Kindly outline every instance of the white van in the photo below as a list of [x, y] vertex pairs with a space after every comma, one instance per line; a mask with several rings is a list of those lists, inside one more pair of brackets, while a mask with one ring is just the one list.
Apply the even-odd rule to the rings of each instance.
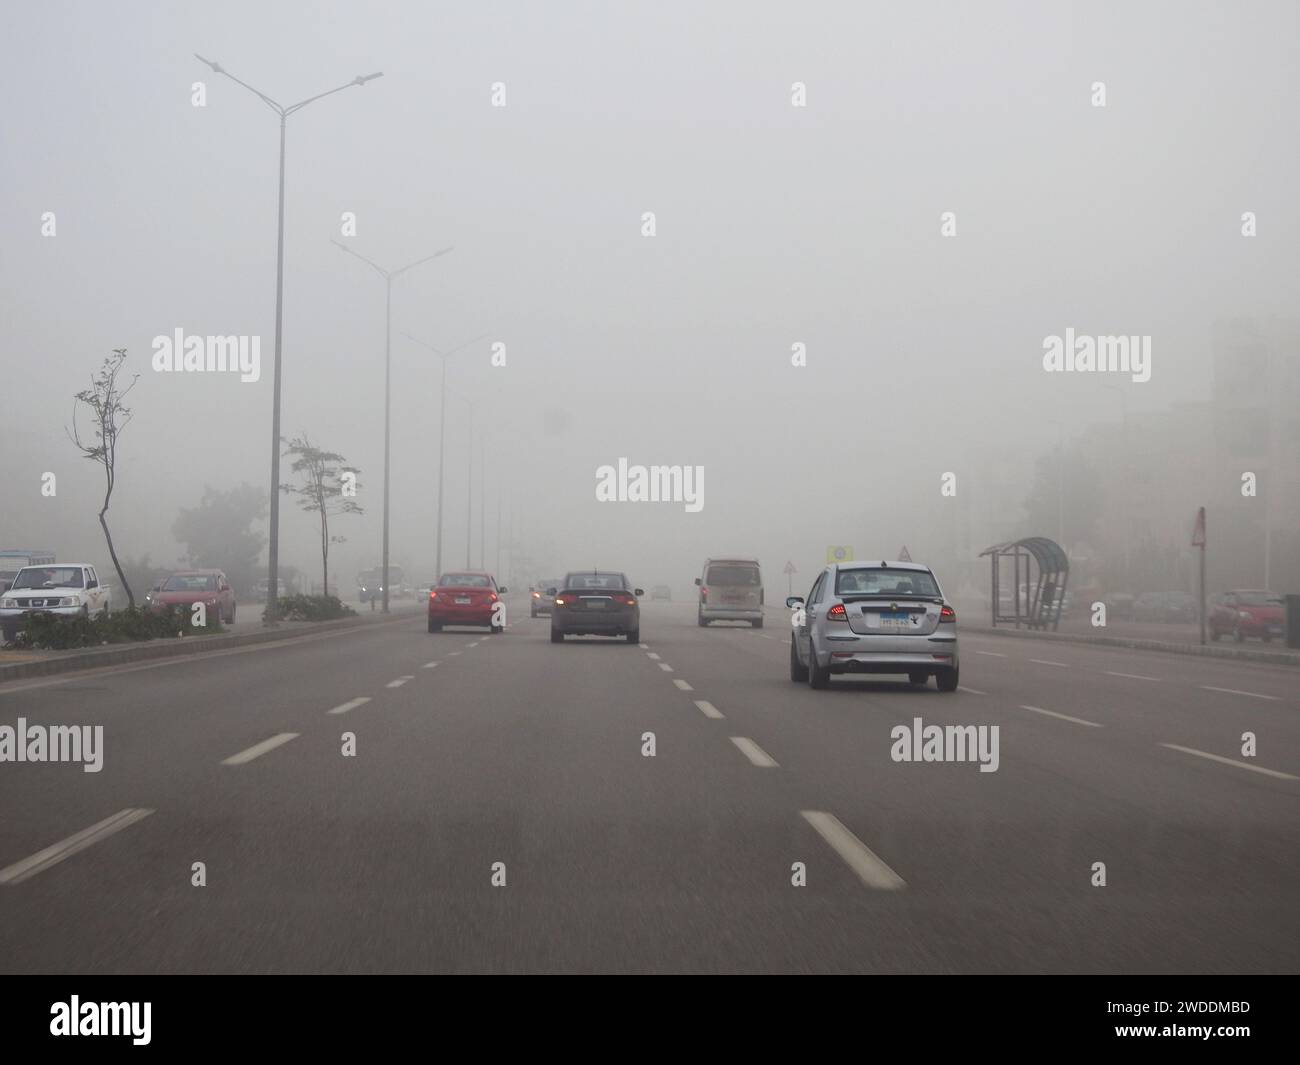
[[762, 628], [764, 597], [760, 564], [757, 559], [741, 557], [710, 558], [705, 562], [702, 576], [694, 580], [699, 589], [698, 623], [701, 628], [716, 620], [748, 621], [755, 628]]

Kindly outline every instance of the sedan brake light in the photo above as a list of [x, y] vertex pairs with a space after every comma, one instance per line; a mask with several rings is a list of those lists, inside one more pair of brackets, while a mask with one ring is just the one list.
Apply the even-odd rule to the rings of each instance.
[[940, 623], [955, 623], [956, 619], [955, 610], [950, 606], [946, 604], [942, 606], [940, 614]]
[[429, 598], [431, 600], [436, 599], [437, 595], [436, 591], [430, 589]]
[[827, 620], [833, 622], [847, 623], [847, 612], [844, 604], [838, 603], [831, 607], [827, 614]]

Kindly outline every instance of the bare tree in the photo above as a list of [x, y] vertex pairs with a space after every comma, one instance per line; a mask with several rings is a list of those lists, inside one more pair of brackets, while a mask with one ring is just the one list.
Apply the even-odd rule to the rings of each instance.
[[362, 514], [363, 510], [353, 497], [357, 485], [356, 476], [359, 471], [347, 465], [344, 456], [313, 446], [304, 432], [288, 442], [284, 456], [292, 459], [291, 471], [300, 477], [300, 485], [284, 484], [280, 486], [286, 494], [296, 496], [302, 510], [319, 514], [324, 594], [329, 595], [328, 560], [330, 544], [344, 541], [329, 534], [329, 518], [343, 514]]
[[[118, 441], [133, 414], [123, 401], [138, 381], [138, 374], [123, 388], [117, 382], [127, 355], [126, 349], [114, 349], [112, 355], [105, 358], [100, 370], [92, 379], [91, 387], [75, 394], [72, 427], [68, 435], [83, 456], [104, 466], [106, 489], [99, 519], [113, 564], [127, 596], [130, 609], [135, 607], [133, 593], [117, 556], [106, 518], [115, 484], [115, 471]], [[83, 442], [77, 423], [78, 404], [83, 404], [90, 409], [94, 443]]]

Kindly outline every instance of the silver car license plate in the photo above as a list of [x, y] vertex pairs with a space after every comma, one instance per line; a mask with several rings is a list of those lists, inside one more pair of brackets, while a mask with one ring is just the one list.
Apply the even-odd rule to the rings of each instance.
[[468, 605], [471, 603], [471, 599], [468, 597], [456, 597], [454, 601], [457, 605]]

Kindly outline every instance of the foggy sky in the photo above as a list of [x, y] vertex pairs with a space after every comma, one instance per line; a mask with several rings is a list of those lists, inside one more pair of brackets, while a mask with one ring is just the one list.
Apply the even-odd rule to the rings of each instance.
[[[496, 414], [488, 452], [488, 567], [493, 565], [498, 485], [526, 550], [548, 571], [595, 564], [624, 568], [640, 583], [688, 584], [706, 555], [757, 554], [774, 584], [787, 557], [809, 575], [830, 543], [854, 543], [860, 558], [934, 544], [940, 472], [955, 470], [974, 493], [1010, 460], [1028, 481], [1034, 455], [1093, 421], [1118, 418], [1123, 391], [1131, 415], [1208, 395], [1212, 324], [1224, 316], [1293, 313], [1297, 284], [1297, 8], [1292, 4], [716, 4], [10, 3], [0, 82], [0, 326], [4, 350], [0, 546], [54, 546], [62, 558], [109, 562], [95, 518], [102, 482], [66, 439], [74, 395], [113, 347], [126, 347], [139, 378], [109, 519], [120, 552], [170, 564], [183, 551], [170, 534], [177, 509], [197, 505], [204, 486], [268, 485], [274, 306], [278, 119], [260, 101], [196, 61], [197, 51], [285, 104], [377, 70], [385, 77], [318, 102], [288, 120], [283, 434], [305, 431], [361, 468], [365, 516], [338, 521], [340, 587], [380, 558], [384, 284], [330, 239], [393, 268], [452, 244], [456, 249], [393, 285], [392, 555], [413, 576], [433, 576], [439, 363], [403, 332], [445, 348], [488, 334], [450, 363], [446, 567], [465, 561], [466, 397]], [[1153, 336], [1152, 380], [1042, 373], [1042, 339], [1066, 330]], [[262, 336], [262, 380], [152, 372], [150, 342], [173, 331]], [[618, 460], [705, 466], [705, 506], [596, 503], [594, 469]], [[318, 574], [313, 518], [283, 504], [281, 561]], [[489, 341], [507, 344], [507, 367], [489, 366]], [[1260, 236], [1243, 240], [1239, 218], [1256, 211]], [[957, 212], [957, 236], [939, 236], [942, 211]], [[808, 107], [790, 106], [792, 82], [807, 82]], [[42, 472], [58, 474], [57, 498], [41, 498]], [[1090, 106], [1092, 82], [1106, 82], [1107, 107]], [[792, 343], [807, 344], [808, 367], [790, 366]], [[344, 211], [357, 213], [357, 236], [339, 236]], [[507, 107], [489, 106], [492, 83], [505, 82]], [[640, 236], [643, 211], [656, 212], [657, 236]], [[57, 237], [40, 235], [44, 211], [57, 213]], [[207, 107], [190, 105], [195, 81], [207, 84]]]

